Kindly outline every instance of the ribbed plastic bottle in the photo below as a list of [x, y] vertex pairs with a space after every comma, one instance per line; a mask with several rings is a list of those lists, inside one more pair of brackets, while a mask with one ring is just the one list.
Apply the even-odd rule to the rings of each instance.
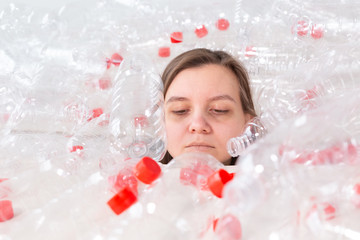
[[243, 134], [237, 137], [231, 138], [227, 143], [227, 150], [229, 154], [233, 157], [236, 157], [240, 155], [246, 148], [252, 144], [258, 139], [264, 136], [267, 132], [259, 117], [255, 117], [249, 121], [245, 126], [244, 129]]
[[164, 123], [164, 115], [163, 106], [164, 100], [162, 91], [163, 85], [161, 80], [152, 67], [154, 65], [144, 56], [135, 55], [128, 59], [124, 59], [115, 78], [112, 101], [112, 108], [109, 125], [111, 136], [111, 146], [116, 150], [126, 154], [131, 158], [140, 158], [147, 156], [152, 158], [158, 161], [162, 159], [166, 151], [166, 135]]

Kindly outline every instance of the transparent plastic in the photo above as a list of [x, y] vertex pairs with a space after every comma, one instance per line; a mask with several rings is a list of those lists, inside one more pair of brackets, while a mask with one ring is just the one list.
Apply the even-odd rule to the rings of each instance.
[[[262, 144], [254, 145], [252, 149], [244, 153], [239, 160], [237, 166], [239, 167], [234, 179], [225, 188], [224, 197], [228, 203], [224, 213], [238, 213], [236, 217], [243, 220], [244, 238], [264, 239], [270, 236], [276, 236], [280, 239], [333, 239], [339, 237], [352, 236], [353, 240], [358, 236], [359, 228], [351, 223], [358, 215], [357, 202], [359, 175], [359, 153], [358, 134], [354, 134], [358, 128], [359, 116], [355, 117], [359, 112], [357, 92], [355, 92], [338, 99], [329, 100], [326, 105], [305, 113], [298, 117], [283, 122], [275, 128], [263, 139]], [[352, 233], [336, 232], [336, 229], [351, 229]], [[258, 226], [264, 226], [263, 221], [267, 226], [259, 233]], [[348, 139], [349, 128], [355, 138]], [[345, 118], [347, 123], [345, 128], [344, 122]]]
[[[0, 223], [0, 239], [133, 239], [161, 240], [166, 239], [189, 239], [194, 240], [217, 239], [294, 239], [299, 240], [360, 239], [360, 71], [359, 22], [360, 2], [356, 0], [290, 0], [178, 1], [118, 0], [88, 1], [0, 0], [0, 201], [13, 208], [14, 217]], [[215, 50], [225, 50], [241, 61], [249, 72], [251, 89], [256, 110], [268, 132], [259, 145], [255, 143], [242, 152], [235, 166], [225, 166], [210, 155], [191, 154], [176, 157], [168, 165], [162, 165], [162, 176], [148, 186], [137, 180], [132, 171], [139, 159], [130, 159], [130, 155], [140, 155], [147, 151], [160, 157], [165, 148], [162, 121], [161, 93], [157, 94], [154, 89], [161, 89], [159, 76], [170, 60], [183, 52], [198, 47], [205, 47]], [[120, 215], [115, 214], [106, 203], [125, 187], [138, 189], [138, 200]], [[235, 172], [234, 178], [223, 187], [222, 198], [216, 196], [205, 187], [210, 174], [222, 169]], [[171, 34], [175, 32], [182, 32], [182, 38]], [[163, 49], [167, 51], [160, 57], [158, 51]]]
[[130, 158], [140, 158], [148, 156], [156, 160], [161, 160], [165, 153], [166, 145], [166, 136], [164, 126], [162, 83], [159, 76], [155, 75], [145, 56], [134, 55], [130, 58], [123, 61], [115, 78], [115, 85], [113, 89], [112, 106], [109, 123], [110, 127], [112, 147], [116, 150], [127, 153]]
[[244, 127], [244, 130], [242, 135], [237, 137], [232, 138], [228, 141], [227, 146], [228, 153], [233, 157], [237, 157], [238, 156], [248, 147], [260, 138], [266, 135], [267, 131], [261, 121], [259, 117], [255, 117], [249, 121]]

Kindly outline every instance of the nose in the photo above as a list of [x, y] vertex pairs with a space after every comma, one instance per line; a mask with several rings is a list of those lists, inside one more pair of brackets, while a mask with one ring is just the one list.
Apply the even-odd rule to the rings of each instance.
[[191, 118], [190, 121], [189, 128], [189, 132], [193, 133], [197, 133], [206, 134], [211, 132], [211, 127], [206, 118], [203, 114], [199, 113], [194, 113]]

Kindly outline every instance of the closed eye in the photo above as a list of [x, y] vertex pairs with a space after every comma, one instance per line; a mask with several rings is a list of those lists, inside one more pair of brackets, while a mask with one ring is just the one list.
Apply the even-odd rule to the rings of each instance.
[[210, 110], [216, 114], [224, 114], [229, 112], [229, 110], [217, 109], [212, 109]]
[[183, 115], [187, 113], [189, 111], [187, 110], [183, 109], [185, 110], [174, 110], [171, 112], [177, 115]]

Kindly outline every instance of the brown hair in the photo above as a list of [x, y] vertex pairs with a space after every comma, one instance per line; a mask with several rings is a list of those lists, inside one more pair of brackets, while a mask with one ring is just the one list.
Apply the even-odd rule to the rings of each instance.
[[[168, 64], [163, 73], [161, 77], [164, 85], [164, 96], [166, 96], [167, 91], [169, 87], [177, 75], [182, 71], [186, 69], [198, 67], [209, 64], [214, 64], [222, 66], [232, 71], [236, 77], [239, 83], [239, 90], [240, 98], [242, 106], [244, 113], [250, 114], [252, 116], [256, 116], [256, 114], [252, 98], [251, 91], [249, 84], [249, 78], [248, 73], [244, 66], [237, 60], [229, 54], [223, 51], [213, 51], [208, 49], [202, 48], [198, 48], [183, 53], [176, 57]], [[171, 157], [167, 151], [165, 156], [161, 162], [166, 163], [170, 161]]]

